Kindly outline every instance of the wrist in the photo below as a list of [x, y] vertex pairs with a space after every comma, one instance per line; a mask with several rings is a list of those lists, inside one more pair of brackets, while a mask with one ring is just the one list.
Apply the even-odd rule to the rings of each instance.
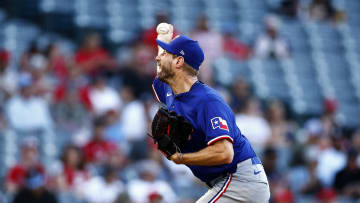
[[176, 152], [178, 153], [173, 154], [170, 158], [174, 163], [179, 164], [183, 164], [183, 154], [181, 153]]

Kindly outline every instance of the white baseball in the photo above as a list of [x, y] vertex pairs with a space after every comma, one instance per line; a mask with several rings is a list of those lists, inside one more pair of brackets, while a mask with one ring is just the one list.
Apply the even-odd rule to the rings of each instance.
[[166, 23], [161, 23], [157, 26], [156, 30], [158, 34], [167, 34], [170, 30], [170, 24]]

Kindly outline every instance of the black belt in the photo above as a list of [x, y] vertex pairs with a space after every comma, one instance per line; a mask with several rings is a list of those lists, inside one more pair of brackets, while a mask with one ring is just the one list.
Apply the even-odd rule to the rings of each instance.
[[[229, 175], [231, 174], [228, 172], [226, 172], [222, 174], [215, 178], [210, 181], [206, 182], [206, 185], [211, 188], [217, 183]], [[259, 158], [257, 157], [253, 157], [252, 159], [251, 157], [252, 165], [261, 164], [262, 164]]]
[[227, 177], [230, 173], [225, 173], [223, 174], [222, 174], [219, 176], [215, 178], [210, 181], [206, 182], [206, 185], [211, 188], [217, 183], [223, 179], [223, 178]]

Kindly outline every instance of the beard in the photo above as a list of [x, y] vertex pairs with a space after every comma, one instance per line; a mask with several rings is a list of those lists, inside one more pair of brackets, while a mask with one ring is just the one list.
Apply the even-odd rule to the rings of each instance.
[[171, 65], [170, 63], [166, 65], [164, 64], [158, 64], [159, 68], [159, 70], [157, 72], [157, 76], [159, 80], [163, 82], [168, 84], [168, 81], [174, 77], [175, 76], [175, 72], [171, 69]]

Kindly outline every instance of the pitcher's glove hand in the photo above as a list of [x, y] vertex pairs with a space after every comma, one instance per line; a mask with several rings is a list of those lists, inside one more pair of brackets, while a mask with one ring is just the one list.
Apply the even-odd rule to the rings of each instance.
[[184, 147], [186, 143], [190, 138], [192, 131], [193, 133], [193, 128], [189, 121], [186, 120], [183, 116], [179, 115], [175, 112], [169, 112], [165, 107], [161, 107], [156, 114], [153, 119], [151, 128], [152, 132], [152, 135], [150, 135], [154, 141], [155, 144], [157, 144], [158, 148], [168, 159], [177, 152], [181, 152], [180, 150]]

